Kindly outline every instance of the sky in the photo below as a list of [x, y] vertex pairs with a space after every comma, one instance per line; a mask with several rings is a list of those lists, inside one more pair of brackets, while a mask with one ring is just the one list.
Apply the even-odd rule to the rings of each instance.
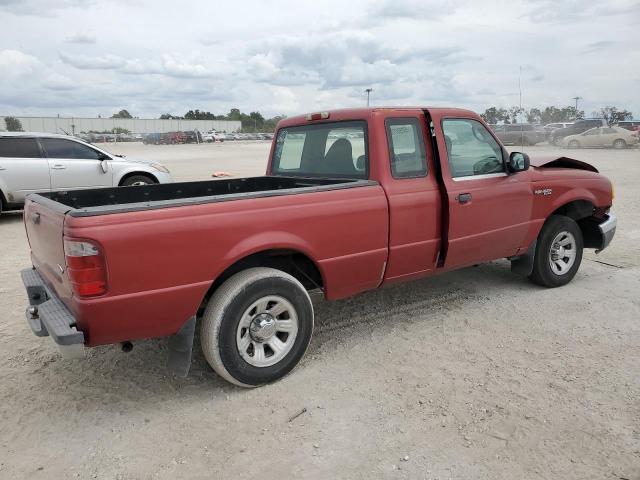
[[572, 97], [581, 96], [579, 108], [588, 114], [610, 104], [630, 110], [640, 119], [640, 0], [571, 0], [487, 1], [377, 0], [217, 1], [113, 0], [0, 0], [0, 115], [109, 116], [123, 108], [140, 118], [157, 118], [162, 112], [182, 115], [191, 108], [225, 114], [232, 108], [261, 112], [267, 117], [366, 105], [365, 88], [372, 88], [371, 105], [447, 105], [482, 111], [491, 106], [506, 107], [519, 104], [520, 82], [523, 108], [574, 105]]

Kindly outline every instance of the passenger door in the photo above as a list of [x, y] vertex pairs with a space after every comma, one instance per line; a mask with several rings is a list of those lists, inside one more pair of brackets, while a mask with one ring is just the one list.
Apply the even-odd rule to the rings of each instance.
[[601, 146], [603, 139], [602, 132], [602, 128], [593, 128], [585, 132], [581, 136], [581, 141], [580, 139], [581, 146], [593, 147], [596, 146]]
[[66, 138], [42, 138], [40, 141], [47, 157], [51, 174], [51, 189], [56, 190], [80, 189], [112, 186], [112, 169], [109, 160], [99, 160], [104, 156], [101, 152], [81, 143]]
[[515, 255], [524, 244], [528, 232], [533, 202], [533, 194], [527, 172], [509, 175], [506, 170], [506, 153], [481, 122], [470, 118], [443, 118], [441, 124], [446, 146], [446, 162], [441, 152], [442, 174], [448, 201], [448, 226], [445, 268], [453, 268]]
[[47, 161], [42, 155], [38, 144], [35, 138], [17, 137], [0, 137], [0, 187], [7, 201], [12, 204], [23, 204], [26, 194], [50, 191], [51, 185]]

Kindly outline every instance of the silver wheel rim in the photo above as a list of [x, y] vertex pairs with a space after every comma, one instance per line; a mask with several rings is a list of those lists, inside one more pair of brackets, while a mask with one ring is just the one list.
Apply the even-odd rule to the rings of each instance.
[[291, 351], [298, 332], [298, 317], [295, 309], [289, 301], [280, 296], [270, 295], [261, 298], [252, 303], [244, 312], [237, 328], [236, 343], [238, 351], [243, 359], [252, 366], [259, 367], [267, 367], [275, 364], [282, 360]]
[[558, 234], [551, 243], [551, 247], [549, 253], [549, 264], [554, 274], [559, 275], [564, 275], [569, 271], [575, 262], [576, 256], [576, 241], [574, 235], [569, 232], [563, 231]]
[[131, 186], [139, 186], [148, 185], [149, 183], [145, 181], [137, 181], [132, 183]]

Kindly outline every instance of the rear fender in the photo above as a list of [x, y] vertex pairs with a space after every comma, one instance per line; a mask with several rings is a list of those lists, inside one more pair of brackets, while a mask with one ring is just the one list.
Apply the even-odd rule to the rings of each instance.
[[318, 260], [316, 252], [312, 249], [304, 239], [291, 233], [280, 231], [275, 232], [271, 231], [266, 231], [246, 238], [234, 246], [221, 261], [221, 266], [219, 271], [215, 272], [214, 280], [218, 278], [223, 272], [236, 263], [249, 256], [258, 253], [270, 250], [290, 250], [299, 252], [309, 258], [316, 266], [322, 277], [323, 284], [327, 289], [330, 279], [326, 278], [326, 274]]

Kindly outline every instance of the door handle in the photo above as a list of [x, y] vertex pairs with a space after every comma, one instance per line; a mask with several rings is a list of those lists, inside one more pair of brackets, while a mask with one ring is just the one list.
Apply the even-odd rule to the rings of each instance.
[[57, 164], [53, 166], [52, 169], [66, 169], [66, 166], [59, 164]]
[[5, 170], [6, 168], [0, 165], [0, 170]]
[[466, 204], [470, 202], [472, 198], [472, 195], [469, 193], [462, 193], [464, 194], [459, 194], [457, 197], [458, 202], [461, 204]]

